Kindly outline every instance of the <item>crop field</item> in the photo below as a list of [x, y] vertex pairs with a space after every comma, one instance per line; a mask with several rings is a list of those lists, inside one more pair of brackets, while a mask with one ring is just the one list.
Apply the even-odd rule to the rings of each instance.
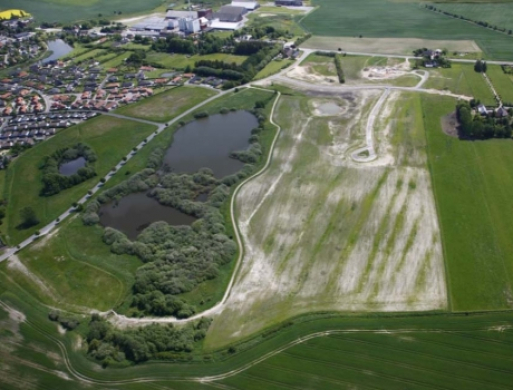
[[488, 59], [508, 60], [513, 59], [513, 53], [511, 49], [513, 38], [509, 36], [457, 19], [452, 18], [430, 11], [415, 3], [397, 2], [386, 0], [367, 0], [363, 6], [361, 1], [355, 0], [340, 1], [336, 0], [317, 0], [313, 4], [320, 7], [305, 17], [302, 22], [303, 26], [314, 35], [332, 37], [349, 37], [362, 36], [366, 38], [414, 38], [438, 40], [475, 40]]
[[472, 64], [467, 64], [453, 63], [451, 68], [431, 70], [429, 71], [430, 75], [428, 80], [423, 87], [429, 89], [448, 90], [454, 93], [476, 98], [486, 105], [495, 106], [496, 104], [493, 93], [482, 74], [475, 72]]
[[149, 98], [131, 105], [126, 106], [116, 110], [116, 113], [128, 116], [160, 122], [165, 122], [184, 112], [190, 108], [195, 106], [204, 100], [216, 94], [213, 90], [197, 87], [178, 87], [158, 94]]
[[465, 2], [465, 4], [457, 3], [437, 3], [435, 7], [444, 11], [463, 16], [472, 20], [488, 22], [490, 24], [502, 28], [513, 29], [513, 8], [511, 3], [483, 2], [469, 3]]
[[161, 0], [150, 0], [143, 2], [132, 0], [50, 0], [2, 0], [2, 8], [20, 8], [30, 13], [39, 21], [53, 22], [57, 21], [66, 23], [76, 21], [97, 18], [100, 13], [107, 18], [112, 16], [115, 12], [122, 12], [122, 15], [138, 13], [151, 10], [163, 4]]
[[[35, 146], [13, 162], [9, 167], [5, 186], [3, 190], [4, 198], [9, 199], [6, 220], [8, 227], [8, 239], [11, 244], [16, 244], [32, 234], [38, 227], [21, 231], [17, 227], [20, 223], [19, 209], [30, 205], [35, 211], [41, 222], [39, 226], [43, 226], [55, 218], [70, 207], [72, 203], [81, 198], [94, 183], [109, 172], [129, 151], [156, 128], [153, 126], [107, 116], [100, 116], [81, 124], [62, 130], [50, 139]], [[41, 181], [42, 173], [39, 167], [44, 157], [63, 147], [70, 146], [79, 142], [83, 142], [92, 147], [98, 157], [95, 165], [98, 176], [51, 197], [39, 197], [42, 185]]]
[[513, 233], [513, 229], [510, 223], [513, 207], [509, 199], [513, 186], [513, 174], [509, 168], [513, 162], [513, 142], [509, 140], [490, 140], [478, 142], [461, 141], [446, 135], [442, 132], [440, 118], [453, 111], [456, 101], [449, 98], [423, 96], [423, 107], [425, 114], [425, 126], [428, 142], [429, 159], [443, 238], [451, 307], [457, 311], [512, 309], [513, 301], [513, 243], [510, 238]]
[[481, 50], [473, 40], [435, 40], [412, 38], [365, 38], [313, 36], [300, 46], [308, 49], [329, 50], [336, 50], [340, 49], [350, 52], [367, 52], [381, 54], [398, 54], [411, 55], [414, 50], [423, 47], [441, 47], [446, 48], [451, 52], [473, 53], [477, 56], [481, 54]]
[[181, 54], [172, 54], [150, 51], [147, 55], [147, 61], [158, 63], [168, 69], [183, 69], [188, 66], [194, 67], [195, 62], [202, 60], [217, 60], [232, 63], [242, 64], [247, 58], [246, 56], [241, 56], [223, 53], [219, 53], [203, 55], [198, 55], [188, 56]]
[[496, 91], [503, 101], [507, 105], [509, 106], [513, 104], [513, 75], [509, 74], [505, 74], [500, 66], [496, 65], [487, 65], [487, 75], [492, 83]]
[[[225, 309], [212, 325], [208, 345], [214, 347], [216, 342], [227, 343], [297, 314], [312, 311], [398, 311], [443, 309], [447, 306], [441, 242], [427, 165], [420, 102], [414, 95], [391, 94], [379, 116], [376, 132], [379, 159], [367, 164], [353, 162], [348, 155], [362, 145], [368, 112], [380, 94], [376, 91], [343, 94], [341, 99], [282, 97], [274, 120], [283, 127], [269, 169], [262, 175], [246, 184], [237, 195], [236, 211], [244, 244], [244, 259]], [[321, 110], [325, 104], [339, 105], [340, 113], [328, 115]]]

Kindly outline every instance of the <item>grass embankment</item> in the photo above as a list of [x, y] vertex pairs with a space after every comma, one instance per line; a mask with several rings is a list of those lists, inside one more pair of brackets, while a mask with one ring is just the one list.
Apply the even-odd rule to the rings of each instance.
[[448, 90], [455, 94], [460, 94], [478, 99], [485, 105], [495, 106], [496, 102], [493, 94], [483, 75], [474, 71], [472, 64], [468, 64], [452, 63], [452, 68], [442, 69], [430, 70], [429, 80], [422, 87], [428, 89]]
[[195, 106], [208, 98], [215, 95], [217, 93], [210, 89], [198, 87], [177, 87], [143, 100], [134, 104], [122, 107], [116, 110], [115, 113], [142, 119], [150, 120], [156, 122], [166, 122]]
[[509, 104], [507, 105], [513, 104], [513, 74], [505, 74], [500, 66], [496, 65], [487, 65], [487, 75], [491, 81], [497, 93], [500, 97], [503, 102]]
[[456, 101], [452, 98], [423, 95], [424, 122], [428, 141], [428, 151], [431, 174], [434, 188], [443, 240], [451, 308], [456, 311], [488, 310], [511, 309], [513, 292], [513, 227], [510, 222], [513, 211], [513, 205], [510, 199], [513, 188], [513, 174], [510, 168], [513, 164], [513, 140], [462, 141], [448, 136], [441, 131], [441, 117], [453, 111]]
[[481, 48], [488, 59], [509, 60], [513, 59], [513, 53], [511, 47], [513, 40], [510, 36], [457, 19], [445, 16], [439, 13], [428, 10], [418, 4], [414, 3], [385, 0], [367, 0], [364, 8], [360, 0], [348, 0], [342, 2], [338, 0], [316, 0], [313, 5], [320, 5], [318, 9], [307, 15], [302, 21], [302, 25], [314, 35], [332, 37], [350, 37], [361, 36], [369, 38], [378, 38], [382, 37], [395, 38], [415, 38], [441, 40], [475, 40]]
[[272, 61], [265, 67], [255, 76], [255, 80], [257, 80], [265, 78], [270, 76], [291, 65], [291, 64], [295, 61], [286, 59], [284, 60], [274, 60]]
[[[441, 383], [451, 389], [490, 388], [507, 389], [513, 378], [510, 349], [513, 334], [510, 330], [498, 331], [502, 327], [508, 327], [513, 320], [512, 313], [494, 313], [469, 315], [408, 315], [358, 316], [345, 317], [333, 316], [317, 317], [307, 316], [294, 319], [280, 328], [270, 329], [235, 347], [235, 354], [224, 351], [195, 355], [192, 363], [152, 362], [122, 369], [112, 368], [102, 369], [84, 357], [85, 344], [79, 338], [85, 326], [64, 335], [58, 333], [56, 325], [47, 319], [49, 309], [39, 304], [21, 288], [8, 280], [4, 265], [0, 265], [0, 300], [25, 313], [27, 320], [21, 323], [9, 319], [5, 309], [0, 307], [0, 320], [8, 331], [0, 332], [1, 345], [10, 347], [9, 353], [2, 353], [3, 363], [0, 387], [7, 389], [21, 389], [36, 384], [36, 388], [81, 389], [102, 389], [108, 386], [134, 390], [152, 387], [189, 390], [211, 388], [203, 383], [177, 379], [219, 374], [243, 367], [270, 352], [275, 351], [310, 334], [330, 330], [362, 330], [370, 332], [334, 334], [309, 340], [288, 348], [241, 372], [213, 384], [236, 389], [266, 389], [303, 388], [307, 383], [311, 388], [336, 389], [346, 386], [391, 389], [403, 388], [414, 389], [438, 388]], [[57, 341], [65, 348], [72, 368], [92, 382], [79, 381], [68, 369]], [[143, 383], [127, 382], [138, 378], [147, 378]], [[125, 381], [116, 385], [110, 381]], [[94, 383], [97, 379], [104, 383]]]
[[[60, 131], [52, 138], [39, 144], [25, 152], [11, 163], [7, 171], [7, 176], [4, 191], [4, 198], [9, 200], [6, 221], [8, 225], [7, 230], [9, 243], [13, 245], [28, 237], [36, 230], [57, 217], [85, 194], [101, 177], [106, 175], [130, 150], [154, 130], [154, 126], [143, 124], [137, 122], [106, 116], [100, 116], [81, 124]], [[92, 147], [98, 157], [94, 164], [98, 177], [90, 179], [76, 186], [49, 197], [40, 197], [39, 193], [42, 187], [42, 172], [39, 167], [44, 157], [49, 155], [58, 149], [74, 145], [79, 142], [83, 142]], [[19, 211], [26, 206], [33, 207], [41, 223], [33, 228], [24, 230], [19, 229], [20, 220]]]

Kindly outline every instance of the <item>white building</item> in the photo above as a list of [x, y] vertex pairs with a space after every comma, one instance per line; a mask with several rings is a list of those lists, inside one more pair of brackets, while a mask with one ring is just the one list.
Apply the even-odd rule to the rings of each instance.
[[251, 0], [232, 0], [231, 5], [231, 6], [236, 7], [242, 7], [249, 11], [252, 11], [259, 7], [259, 3], [257, 1]]
[[185, 32], [186, 33], [195, 33], [201, 30], [200, 19], [195, 18], [183, 18], [179, 19], [179, 28], [180, 30]]

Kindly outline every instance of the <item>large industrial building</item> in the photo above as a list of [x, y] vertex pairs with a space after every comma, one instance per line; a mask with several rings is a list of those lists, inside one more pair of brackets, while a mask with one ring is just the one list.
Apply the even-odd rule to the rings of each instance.
[[275, 0], [275, 5], [278, 6], [303, 6], [303, 1], [301, 0]]
[[249, 11], [253, 11], [259, 7], [259, 3], [257, 1], [251, 0], [232, 0], [231, 5], [231, 6], [236, 7], [240, 7], [244, 8]]

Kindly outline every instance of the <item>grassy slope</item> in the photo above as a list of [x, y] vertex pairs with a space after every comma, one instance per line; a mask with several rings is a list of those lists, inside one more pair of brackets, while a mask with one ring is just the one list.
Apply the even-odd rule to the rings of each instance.
[[456, 94], [461, 94], [479, 99], [486, 105], [494, 106], [496, 103], [492, 91], [481, 74], [474, 72], [472, 64], [465, 64], [453, 63], [451, 68], [445, 69], [430, 70], [430, 77], [423, 87], [443, 90], [447, 89]]
[[162, 4], [162, 0], [149, 0], [142, 2], [134, 0], [86, 0], [84, 1], [76, 0], [2, 0], [2, 8], [20, 8], [30, 13], [39, 21], [44, 21], [53, 22], [57, 21], [66, 23], [67, 22], [97, 18], [99, 13], [106, 18], [111, 18], [115, 11], [121, 11], [123, 15], [143, 12], [151, 10]]
[[255, 76], [255, 80], [257, 80], [265, 78], [273, 74], [277, 73], [282, 69], [288, 66], [294, 62], [291, 60], [273, 60], [265, 67]]
[[131, 105], [126, 106], [116, 110], [116, 113], [128, 116], [160, 122], [166, 122], [217, 93], [207, 88], [183, 87], [179, 87], [156, 95]]
[[425, 117], [425, 125], [428, 141], [428, 152], [444, 245], [448, 284], [452, 309], [458, 311], [505, 309], [512, 307], [513, 253], [513, 228], [509, 220], [513, 210], [510, 195], [513, 188], [513, 174], [509, 168], [513, 163], [513, 142], [509, 140], [491, 140], [478, 142], [462, 141], [445, 135], [441, 129], [440, 118], [453, 110], [455, 100], [443, 97], [423, 96], [423, 106]]
[[[153, 126], [106, 116], [100, 116], [79, 125], [62, 130], [50, 140], [41, 143], [24, 153], [10, 165], [4, 190], [4, 197], [8, 199], [7, 216], [9, 240], [12, 245], [31, 235], [39, 227], [43, 226], [63, 212], [84, 195], [90, 187], [111, 170], [131, 149], [135, 145], [142, 141], [155, 127]], [[98, 176], [50, 197], [40, 197], [41, 181], [42, 174], [39, 167], [43, 158], [60, 148], [74, 145], [79, 142], [84, 142], [93, 148], [99, 158], [95, 164]], [[27, 205], [33, 207], [41, 221], [40, 225], [28, 230], [18, 230], [17, 227], [20, 223], [19, 210]]]
[[513, 75], [509, 75], [504, 73], [501, 67], [497, 65], [488, 65], [487, 74], [493, 85], [496, 91], [503, 101], [503, 103], [513, 104]]
[[342, 2], [338, 0], [315, 0], [314, 5], [321, 7], [307, 16], [302, 23], [306, 29], [315, 35], [330, 36], [347, 36], [352, 37], [360, 35], [367, 37], [385, 37], [439, 39], [451, 39], [455, 40], [466, 39], [476, 40], [489, 59], [513, 59], [511, 48], [513, 38], [460, 20], [453, 19], [425, 9], [414, 3], [395, 2], [386, 0], [368, 0], [363, 4], [358, 0], [348, 0]]

